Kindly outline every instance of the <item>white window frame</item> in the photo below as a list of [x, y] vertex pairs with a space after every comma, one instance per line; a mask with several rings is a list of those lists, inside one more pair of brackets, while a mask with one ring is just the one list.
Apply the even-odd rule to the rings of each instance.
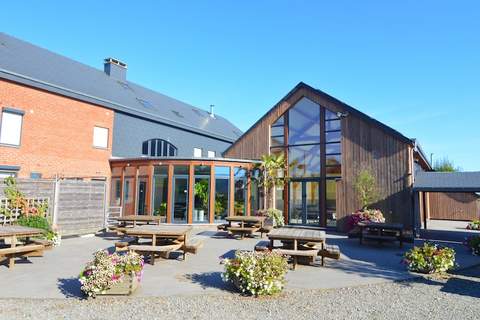
[[[21, 144], [21, 140], [23, 125], [23, 111], [9, 110], [4, 108], [1, 113], [0, 124], [0, 144], [2, 145], [19, 147]], [[4, 131], [5, 130], [13, 130], [19, 130], [13, 134], [17, 135], [17, 136], [14, 142], [10, 135], [13, 133]], [[10, 121], [15, 120], [20, 121], [15, 124], [5, 122], [10, 119]]]
[[14, 177], [16, 178], [18, 174], [18, 171], [8, 170], [0, 170], [0, 179], [3, 179], [9, 177]]
[[[109, 139], [109, 128], [107, 128], [99, 126], [94, 126], [93, 131], [93, 139], [92, 143], [93, 147], [103, 149], [108, 149]], [[96, 134], [100, 135], [104, 135], [106, 130], [106, 137], [104, 136], [96, 136]], [[102, 141], [99, 141], [99, 139], [102, 139]], [[106, 141], [103, 141], [103, 139], [106, 139]]]
[[193, 152], [193, 157], [199, 158], [202, 157], [203, 152], [202, 148], [198, 148], [194, 147]]
[[207, 155], [208, 158], [215, 158], [216, 156], [216, 152], [214, 151], [208, 150]]

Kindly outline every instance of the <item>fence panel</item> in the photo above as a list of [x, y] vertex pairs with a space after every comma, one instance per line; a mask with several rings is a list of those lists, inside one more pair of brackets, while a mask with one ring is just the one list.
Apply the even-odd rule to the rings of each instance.
[[63, 235], [79, 234], [95, 232], [104, 228], [105, 218], [105, 182], [99, 181], [80, 181], [60, 180], [58, 189], [57, 202], [56, 214], [57, 212], [56, 222]]

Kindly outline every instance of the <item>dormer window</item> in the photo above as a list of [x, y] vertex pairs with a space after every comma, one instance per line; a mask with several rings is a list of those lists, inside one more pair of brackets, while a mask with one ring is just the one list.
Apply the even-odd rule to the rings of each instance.
[[172, 157], [177, 156], [177, 149], [174, 145], [169, 142], [162, 139], [151, 139], [143, 142], [142, 147], [142, 155], [146, 156], [159, 157]]

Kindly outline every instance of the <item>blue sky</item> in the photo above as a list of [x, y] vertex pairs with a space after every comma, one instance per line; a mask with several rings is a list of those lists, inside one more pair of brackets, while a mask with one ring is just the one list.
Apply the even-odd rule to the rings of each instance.
[[391, 126], [409, 137], [418, 138], [427, 154], [434, 153], [433, 159], [448, 157], [465, 171], [480, 170], [480, 2], [476, 1], [351, 1], [128, 1], [10, 1], [2, 3], [1, 30], [10, 34], [92, 66], [102, 69], [102, 59], [111, 55], [128, 63], [128, 79], [202, 108], [215, 104], [216, 112], [230, 119], [242, 130], [246, 130], [260, 117], [300, 81], [322, 90]]

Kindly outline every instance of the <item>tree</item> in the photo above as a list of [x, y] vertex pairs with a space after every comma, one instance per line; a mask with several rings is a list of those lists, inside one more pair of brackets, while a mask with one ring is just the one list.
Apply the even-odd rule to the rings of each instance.
[[358, 200], [359, 200], [362, 206], [362, 209], [366, 209], [372, 204], [379, 200], [380, 197], [379, 194], [375, 177], [370, 169], [362, 169], [357, 176], [354, 183], [354, 187], [357, 193]]
[[275, 208], [275, 205], [273, 201], [274, 187], [278, 186], [282, 186], [285, 182], [284, 172], [285, 170], [285, 158], [283, 154], [276, 155], [272, 154], [270, 155], [263, 155], [261, 158], [261, 162], [253, 168], [259, 170], [259, 175], [257, 179], [259, 186], [264, 188], [265, 192], [264, 205], [265, 208]]
[[457, 172], [461, 170], [460, 168], [454, 165], [453, 161], [452, 161], [445, 157], [445, 158], [435, 161], [435, 163], [433, 167], [434, 170], [440, 172]]

